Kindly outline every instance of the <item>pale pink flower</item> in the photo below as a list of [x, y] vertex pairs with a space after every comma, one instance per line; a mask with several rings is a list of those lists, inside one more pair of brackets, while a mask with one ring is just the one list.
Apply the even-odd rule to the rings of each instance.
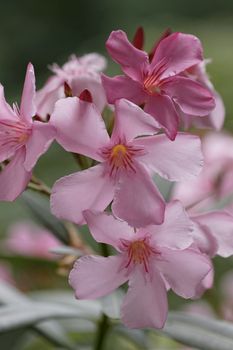
[[21, 194], [27, 185], [31, 177], [32, 170], [40, 156], [45, 153], [55, 136], [55, 128], [47, 123], [32, 120], [36, 113], [34, 101], [35, 93], [35, 82], [34, 69], [31, 63], [28, 64], [21, 101], [20, 108], [15, 105], [11, 108], [5, 100], [3, 86], [0, 84], [0, 162], [2, 162], [10, 160], [0, 173], [0, 200], [7, 201], [11, 201]]
[[7, 236], [7, 238], [4, 243], [5, 248], [11, 252], [17, 254], [27, 256], [32, 256], [44, 258], [54, 258], [54, 255], [49, 251], [53, 248], [55, 248], [61, 245], [51, 232], [44, 228], [40, 227], [28, 222], [21, 222], [17, 223], [10, 227]]
[[233, 216], [227, 212], [223, 210], [216, 210], [194, 215], [190, 215], [190, 219], [195, 223], [195, 229], [192, 234], [195, 242], [201, 252], [206, 254], [211, 257], [218, 255], [222, 257], [229, 257], [233, 255]]
[[188, 128], [192, 125], [202, 129], [205, 128], [220, 130], [223, 125], [225, 117], [225, 111], [224, 104], [221, 97], [218, 93], [214, 88], [213, 84], [212, 84], [206, 71], [206, 66], [211, 60], [204, 60], [204, 61], [188, 69], [185, 73], [191, 78], [197, 81], [207, 87], [212, 92], [215, 99], [215, 107], [209, 114], [209, 115], [204, 118], [195, 116], [180, 114], [184, 122], [184, 127]]
[[54, 112], [51, 117], [51, 123], [57, 127], [57, 141], [68, 151], [83, 154], [99, 162], [99, 164], [86, 170], [75, 173], [58, 180], [52, 189], [51, 204], [52, 212], [58, 217], [67, 219], [79, 224], [84, 224], [82, 210], [91, 209], [102, 211], [113, 201], [112, 209], [115, 215], [123, 219], [133, 226], [143, 227], [149, 224], [160, 224], [163, 220], [165, 203], [149, 174], [155, 172], [172, 181], [179, 180], [197, 175], [202, 167], [202, 158], [199, 138], [195, 136], [181, 133], [177, 135], [176, 140], [172, 142], [163, 134], [136, 138], [136, 136], [154, 133], [154, 122], [152, 118], [137, 106], [126, 100], [117, 101], [115, 110], [116, 114], [114, 128], [110, 139], [106, 129], [103, 119], [93, 104], [73, 97], [64, 99], [57, 102]]
[[198, 315], [210, 318], [211, 319], [212, 319], [216, 318], [216, 314], [213, 309], [211, 305], [206, 301], [205, 300], [201, 300], [199, 301], [195, 301], [185, 305], [182, 311], [184, 311], [189, 314], [194, 315]]
[[173, 191], [173, 198], [180, 199], [185, 206], [192, 206], [192, 212], [207, 210], [215, 205], [219, 200], [228, 199], [233, 193], [233, 152], [230, 151], [233, 149], [233, 140], [232, 136], [226, 133], [209, 133], [202, 139], [202, 148], [204, 156], [204, 166], [199, 176], [193, 179], [175, 184]]
[[211, 266], [208, 258], [196, 251], [189, 248], [192, 241], [190, 234], [192, 225], [179, 202], [174, 202], [167, 205], [164, 223], [158, 226], [152, 225], [135, 231], [123, 221], [119, 221], [112, 216], [105, 213], [94, 213], [86, 210], [84, 214], [92, 235], [96, 241], [112, 245], [119, 254], [107, 257], [93, 256], [86, 256], [77, 260], [71, 273], [69, 279], [71, 286], [75, 289], [75, 294], [78, 299], [93, 299], [101, 297], [110, 293], [118, 287], [128, 281], [129, 288], [122, 305], [121, 312], [122, 321], [128, 328], [140, 328], [149, 327], [162, 328], [166, 320], [168, 307], [166, 291], [169, 287], [177, 294], [185, 298], [191, 298], [195, 296], [197, 288], [201, 281], [210, 270]]
[[197, 64], [203, 61], [201, 42], [194, 36], [181, 33], [174, 33], [159, 41], [154, 52], [151, 62], [146, 52], [136, 48], [128, 40], [126, 34], [122, 31], [118, 30], [111, 33], [106, 45], [108, 52], [115, 61], [120, 64], [125, 75], [117, 76], [112, 78], [102, 75], [102, 81], [106, 91], [108, 102], [113, 104], [118, 99], [125, 98], [139, 105], [145, 105], [144, 109], [148, 113], [153, 116], [156, 121], [165, 131], [170, 139], [174, 140], [176, 136], [179, 124], [179, 115], [178, 110], [185, 114], [205, 117], [215, 106], [214, 98], [210, 90], [198, 82], [180, 73]]
[[54, 108], [55, 102], [59, 99], [65, 97], [64, 88], [64, 83], [67, 83], [71, 89], [74, 96], [79, 96], [82, 91], [86, 89], [90, 91], [92, 95], [94, 103], [101, 112], [106, 104], [106, 96], [101, 82], [100, 73], [102, 71], [106, 68], [106, 61], [104, 57], [96, 53], [92, 53], [79, 57], [72, 55], [69, 60], [61, 68], [55, 63], [51, 68], [51, 69], [55, 76], [50, 77], [42, 89], [37, 92], [36, 97], [37, 113], [43, 118], [52, 113]]
[[5, 263], [2, 263], [1, 261], [0, 268], [0, 284], [2, 280], [3, 281], [8, 283], [14, 285], [14, 281], [10, 267], [10, 266]]

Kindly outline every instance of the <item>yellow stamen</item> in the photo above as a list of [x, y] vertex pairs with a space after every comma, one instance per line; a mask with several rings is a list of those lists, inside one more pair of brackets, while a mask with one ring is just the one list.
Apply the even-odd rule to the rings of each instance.
[[18, 141], [20, 143], [22, 143], [27, 141], [29, 137], [29, 134], [27, 133], [23, 133], [19, 136]]

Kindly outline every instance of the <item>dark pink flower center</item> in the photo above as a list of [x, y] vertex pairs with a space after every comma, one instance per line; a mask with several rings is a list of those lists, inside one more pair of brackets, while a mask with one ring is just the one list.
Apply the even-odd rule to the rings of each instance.
[[152, 74], [153, 75], [148, 75], [144, 80], [143, 84], [144, 88], [149, 94], [160, 93], [161, 91], [160, 86], [159, 88], [159, 83], [157, 79], [157, 76]]
[[162, 75], [166, 69], [168, 65], [167, 59], [165, 58], [164, 58], [150, 71], [149, 72], [145, 72], [145, 74], [143, 82], [143, 86], [146, 91], [150, 94], [161, 93], [161, 86], [164, 79], [162, 79]]
[[134, 164], [134, 160], [135, 156], [142, 154], [143, 150], [144, 149], [128, 144], [124, 142], [119, 142], [119, 143], [112, 145], [114, 146], [107, 147], [102, 150], [102, 154], [106, 160], [108, 164], [110, 176], [114, 176], [121, 170], [136, 172], [136, 170]]
[[131, 266], [131, 267], [138, 264], [143, 264], [144, 268], [146, 272], [149, 272], [149, 260], [151, 256], [152, 255], [159, 254], [150, 244], [150, 238], [147, 234], [143, 239], [140, 239], [133, 241], [122, 240], [121, 242], [123, 246], [123, 250], [128, 252], [127, 253], [127, 262], [125, 267], [127, 268]]

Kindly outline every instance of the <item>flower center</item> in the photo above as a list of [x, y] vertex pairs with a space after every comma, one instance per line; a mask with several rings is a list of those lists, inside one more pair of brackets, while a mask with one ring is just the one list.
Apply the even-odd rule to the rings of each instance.
[[148, 75], [145, 79], [143, 85], [145, 90], [151, 94], [158, 93], [162, 92], [159, 86], [159, 82], [157, 80], [158, 77], [157, 76], [152, 74], [153, 75]]
[[119, 171], [124, 170], [136, 172], [136, 170], [134, 164], [134, 157], [141, 154], [145, 151], [143, 149], [138, 147], [131, 144], [127, 144], [123, 142], [120, 141], [120, 142], [112, 146], [104, 148], [102, 151], [102, 154], [106, 160], [108, 165], [109, 169], [110, 176], [116, 176]]
[[146, 235], [143, 239], [139, 239], [134, 241], [130, 241], [122, 240], [123, 250], [128, 252], [127, 253], [127, 257], [128, 259], [125, 267], [127, 268], [133, 265], [133, 266], [139, 264], [143, 264], [144, 268], [146, 272], [149, 272], [149, 259], [152, 254], [158, 254], [153, 247], [151, 247], [149, 243], [150, 239], [150, 235]]
[[110, 156], [116, 167], [120, 167], [124, 166], [124, 161], [126, 160], [127, 156], [127, 148], [126, 146], [122, 144], [117, 144], [119, 145], [114, 146], [111, 151], [111, 156]]
[[0, 147], [7, 147], [7, 148], [16, 150], [24, 144], [25, 144], [29, 137], [31, 133], [31, 129], [29, 126], [22, 122], [17, 122], [1, 120], [0, 123]]

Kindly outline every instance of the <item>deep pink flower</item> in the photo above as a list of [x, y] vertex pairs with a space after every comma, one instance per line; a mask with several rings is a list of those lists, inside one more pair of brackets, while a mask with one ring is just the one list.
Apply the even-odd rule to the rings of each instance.
[[29, 63], [26, 74], [20, 108], [14, 104], [12, 109], [5, 100], [3, 88], [0, 84], [0, 163], [10, 159], [10, 163], [4, 166], [4, 168], [0, 173], [0, 200], [7, 201], [13, 201], [25, 189], [31, 177], [32, 169], [41, 155], [45, 153], [55, 136], [55, 128], [49, 124], [31, 120], [36, 113], [34, 101], [35, 93], [35, 79], [33, 66]]
[[32, 256], [44, 258], [54, 258], [53, 254], [48, 251], [51, 249], [57, 247], [62, 244], [55, 238], [51, 232], [44, 228], [39, 227], [31, 223], [27, 222], [21, 222], [15, 224], [11, 226], [8, 232], [7, 237], [4, 243], [5, 248], [11, 252], [16, 254], [28, 256]]
[[127, 327], [134, 328], [150, 327], [163, 328], [167, 315], [167, 302], [166, 289], [172, 288], [175, 293], [185, 298], [194, 297], [199, 284], [211, 268], [209, 259], [200, 253], [189, 248], [192, 241], [190, 234], [192, 225], [179, 202], [174, 202], [167, 205], [164, 223], [158, 226], [152, 225], [135, 231], [123, 221], [118, 221], [112, 216], [105, 213], [94, 213], [90, 211], [85, 211], [84, 215], [89, 226], [91, 233], [96, 241], [112, 245], [117, 250], [118, 255], [106, 257], [86, 256], [78, 259], [71, 272], [69, 280], [71, 285], [75, 289], [75, 294], [78, 299], [95, 299], [110, 293], [125, 282], [129, 280], [129, 289], [123, 301], [121, 312], [122, 321]]
[[154, 132], [154, 120], [140, 108], [126, 100], [119, 100], [116, 104], [116, 112], [114, 129], [110, 138], [106, 130], [103, 119], [93, 104], [73, 97], [58, 101], [50, 120], [57, 129], [57, 140], [67, 151], [79, 153], [94, 159], [101, 163], [89, 169], [67, 176], [57, 181], [52, 190], [51, 203], [52, 212], [59, 217], [81, 224], [85, 223], [82, 212], [87, 209], [104, 210], [113, 199], [112, 209], [115, 215], [123, 219], [133, 226], [142, 227], [151, 224], [158, 224], [163, 221], [164, 211], [164, 201], [151, 178], [149, 172], [156, 172], [160, 175], [172, 181], [179, 180], [197, 175], [202, 167], [202, 158], [199, 138], [192, 135], [180, 133], [174, 142], [170, 141], [164, 134], [137, 138], [135, 137]]
[[120, 64], [125, 75], [111, 78], [103, 75], [102, 79], [107, 95], [108, 103], [115, 103], [116, 99], [125, 98], [139, 105], [145, 104], [144, 110], [154, 117], [170, 138], [174, 141], [178, 129], [179, 119], [179, 108], [184, 114], [199, 116], [206, 116], [215, 106], [213, 95], [205, 86], [181, 74], [183, 72], [194, 65], [202, 62], [202, 50], [200, 42], [195, 36], [179, 33], [174, 33], [166, 37], [157, 44], [151, 63], [147, 53], [133, 46], [128, 40], [126, 35], [123, 31], [117, 30], [112, 32], [106, 44], [108, 52], [115, 61]]
[[210, 60], [204, 60], [204, 61], [190, 68], [186, 71], [186, 75], [207, 87], [212, 92], [215, 99], [216, 104], [214, 109], [204, 118], [195, 116], [187, 115], [181, 112], [180, 114], [186, 128], [188, 128], [192, 125], [197, 126], [195, 127], [203, 129], [207, 128], [216, 130], [220, 130], [223, 125], [225, 117], [225, 111], [224, 104], [221, 97], [215, 89], [210, 80], [206, 71], [206, 64], [208, 64]]
[[106, 96], [101, 82], [100, 73], [102, 71], [106, 68], [106, 61], [104, 57], [95, 53], [91, 53], [81, 57], [71, 56], [68, 62], [67, 62], [61, 67], [55, 64], [50, 68], [55, 75], [50, 77], [42, 89], [37, 92], [36, 97], [37, 113], [43, 118], [52, 113], [54, 108], [55, 102], [59, 99], [65, 97], [64, 88], [64, 83], [67, 83], [71, 89], [74, 96], [79, 96], [83, 90], [87, 89], [91, 92], [94, 102], [99, 110], [102, 111], [106, 104]]

